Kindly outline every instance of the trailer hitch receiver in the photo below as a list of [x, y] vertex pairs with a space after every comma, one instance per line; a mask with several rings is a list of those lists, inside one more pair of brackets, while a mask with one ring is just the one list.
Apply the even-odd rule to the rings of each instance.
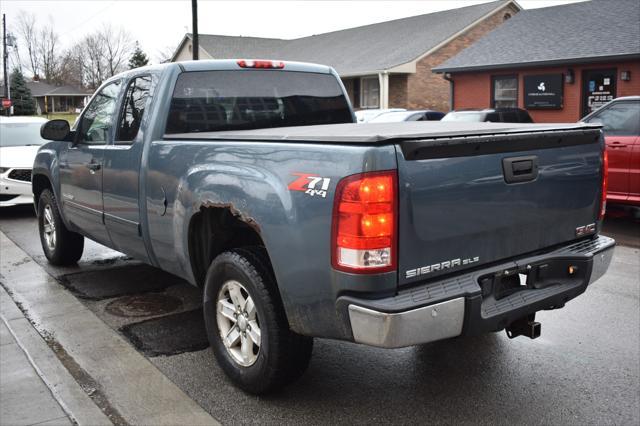
[[541, 332], [541, 324], [535, 321], [535, 314], [531, 314], [526, 317], [521, 318], [515, 321], [509, 325], [506, 329], [507, 336], [511, 339], [520, 336], [525, 336], [534, 339], [540, 336]]

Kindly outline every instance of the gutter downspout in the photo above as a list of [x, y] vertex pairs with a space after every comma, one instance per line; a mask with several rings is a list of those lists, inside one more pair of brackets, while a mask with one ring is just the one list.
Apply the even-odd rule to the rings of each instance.
[[389, 104], [389, 76], [387, 70], [382, 72], [378, 73], [379, 85], [380, 90], [379, 94], [380, 100], [380, 109], [387, 109]]
[[454, 110], [455, 105], [454, 104], [455, 88], [454, 81], [451, 77], [451, 73], [444, 73], [442, 77], [450, 83], [449, 91], [450, 101], [449, 103], [451, 112], [453, 110]]

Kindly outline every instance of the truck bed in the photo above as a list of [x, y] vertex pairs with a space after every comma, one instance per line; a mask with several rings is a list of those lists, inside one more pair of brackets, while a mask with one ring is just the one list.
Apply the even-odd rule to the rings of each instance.
[[[255, 130], [208, 132], [170, 135], [165, 138], [193, 143], [209, 141], [296, 143], [345, 144], [372, 146], [393, 144], [398, 147], [397, 154], [398, 181], [400, 190], [399, 213], [399, 244], [398, 281], [400, 286], [418, 281], [423, 277], [417, 271], [429, 270], [429, 278], [510, 258], [572, 241], [578, 238], [576, 228], [597, 222], [600, 198], [602, 136], [600, 126], [580, 123], [546, 124], [428, 122], [344, 124], [259, 129]], [[528, 163], [530, 170], [516, 169]]]

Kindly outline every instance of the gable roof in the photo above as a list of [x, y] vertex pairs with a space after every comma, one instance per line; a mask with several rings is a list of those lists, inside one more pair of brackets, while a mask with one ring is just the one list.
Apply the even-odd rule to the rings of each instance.
[[[215, 59], [250, 58], [260, 58], [312, 62], [330, 65], [341, 75], [353, 75], [388, 70], [415, 60], [467, 28], [500, 9], [510, 4], [520, 9], [516, 3], [510, 0], [499, 0], [486, 3], [342, 30], [290, 40], [250, 37], [240, 37], [199, 34], [199, 46]], [[191, 39], [191, 34], [187, 34], [174, 54], [175, 58], [187, 39]]]
[[433, 69], [434, 72], [453, 72], [488, 69], [511, 68], [515, 65], [532, 66], [602, 61], [617, 58], [640, 58], [640, 0], [593, 0], [591, 1], [522, 11], [466, 49]]
[[93, 91], [68, 85], [54, 85], [39, 81], [27, 81], [27, 86], [30, 90], [33, 97], [56, 96], [86, 96], [92, 94]]

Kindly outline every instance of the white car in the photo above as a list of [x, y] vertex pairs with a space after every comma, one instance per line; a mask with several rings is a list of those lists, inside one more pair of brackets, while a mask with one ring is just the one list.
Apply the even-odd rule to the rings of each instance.
[[357, 111], [355, 113], [357, 119], [357, 123], [363, 123], [368, 122], [372, 119], [382, 114], [390, 112], [395, 112], [406, 111], [406, 109], [400, 108], [392, 108], [390, 109], [365, 109]]
[[39, 147], [47, 141], [40, 137], [40, 126], [49, 120], [37, 117], [0, 117], [0, 207], [12, 206], [22, 204], [33, 204], [33, 196], [31, 182], [31, 176], [34, 160]]

